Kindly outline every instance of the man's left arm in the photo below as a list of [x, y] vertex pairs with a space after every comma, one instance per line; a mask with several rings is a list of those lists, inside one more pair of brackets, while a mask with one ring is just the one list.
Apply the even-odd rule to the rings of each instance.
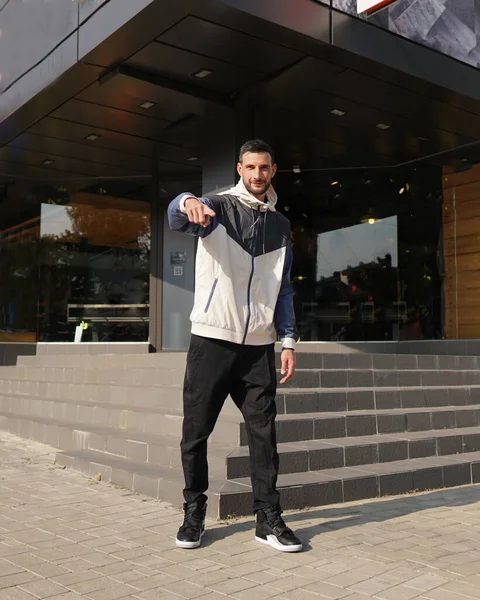
[[274, 324], [282, 345], [281, 362], [281, 373], [284, 377], [280, 380], [280, 384], [286, 383], [292, 379], [295, 371], [295, 346], [298, 339], [293, 302], [293, 293], [290, 283], [290, 274], [293, 257], [291, 245], [287, 245], [285, 262], [281, 285], [274, 315]]

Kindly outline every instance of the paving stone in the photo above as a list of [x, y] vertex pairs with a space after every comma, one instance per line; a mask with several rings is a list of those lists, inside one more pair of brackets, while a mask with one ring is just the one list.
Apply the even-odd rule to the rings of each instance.
[[135, 588], [127, 584], [119, 584], [121, 583], [112, 585], [108, 588], [95, 591], [89, 593], [88, 596], [91, 600], [115, 600], [123, 598], [130, 595], [136, 591]]
[[330, 584], [337, 585], [341, 587], [350, 587], [353, 585], [371, 578], [371, 575], [359, 572], [358, 570], [348, 572], [344, 572], [340, 574], [332, 576], [332, 577], [325, 580], [325, 582]]
[[270, 583], [269, 586], [279, 591], [279, 593], [286, 593], [296, 589], [304, 588], [315, 583], [315, 579], [311, 578], [310, 579], [300, 576], [292, 575], [286, 578], [279, 579]]
[[65, 587], [51, 581], [47, 580], [39, 580], [32, 582], [23, 584], [19, 587], [30, 594], [40, 599], [49, 598], [53, 596], [59, 595], [68, 591]]
[[[239, 600], [265, 600], [268, 598], [278, 598], [280, 592], [276, 589], [270, 588], [267, 586], [256, 588], [251, 588], [237, 592], [232, 593], [230, 596]], [[291, 591], [288, 592], [291, 598]], [[201, 598], [206, 598], [206, 595]]]
[[49, 578], [55, 576], [65, 574], [69, 572], [66, 568], [50, 563], [45, 562], [43, 563], [37, 563], [28, 567], [29, 570], [35, 574], [45, 578]]
[[4, 589], [9, 588], [34, 581], [40, 579], [37, 575], [26, 571], [11, 575], [7, 575], [0, 578], [0, 590]]
[[[163, 587], [170, 584], [175, 582], [177, 578], [163, 573], [137, 579], [135, 582], [134, 586], [140, 590], [145, 590]], [[188, 579], [188, 572], [186, 577]]]
[[[352, 593], [351, 591], [339, 586], [329, 584], [323, 581], [320, 581], [303, 588], [307, 591], [313, 592], [319, 594], [323, 597], [328, 598], [332, 600], [338, 600], [347, 596]], [[290, 592], [285, 596], [290, 598]]]
[[19, 588], [10, 588], [6, 589], [0, 590], [0, 600], [33, 600], [35, 596], [33, 596]]
[[275, 581], [277, 576], [274, 574], [263, 571], [258, 572], [245, 575], [245, 579], [250, 580], [256, 583], [261, 585], [268, 584], [273, 581]]
[[115, 556], [111, 556], [107, 554], [100, 552], [96, 552], [82, 555], [82, 560], [89, 562], [94, 565], [99, 567], [120, 562], [122, 560]]
[[[215, 592], [210, 592], [200, 598], [203, 600], [225, 600], [225, 596], [223, 594], [219, 594]], [[164, 596], [154, 597], [156, 598], [151, 600], [178, 600], [178, 595], [172, 596], [174, 595], [169, 594]], [[149, 598], [146, 600], [150, 600]]]
[[349, 587], [350, 590], [370, 596], [378, 595], [379, 593], [394, 586], [390, 581], [386, 581], [378, 577], [373, 577], [371, 578], [355, 584]]
[[0, 564], [0, 578], [6, 575], [11, 575], [13, 574], [20, 573], [25, 570], [21, 567], [23, 566], [18, 566], [16, 563], [12, 564], [3, 559], [1, 559]]
[[448, 590], [443, 588], [436, 588], [436, 589], [423, 593], [421, 597], [422, 599], [425, 598], [429, 600], [465, 600], [465, 598], [475, 598], [479, 596], [475, 595], [474, 597], [475, 590], [472, 591], [470, 596], [465, 596], [465, 595], [452, 590]]
[[406, 584], [409, 587], [420, 590], [421, 592], [425, 592], [439, 587], [445, 584], [448, 584], [448, 579], [443, 578], [439, 576], [430, 574], [425, 574], [411, 580]]
[[[187, 581], [182, 581], [173, 583], [161, 587], [164, 590], [170, 592], [188, 600], [191, 599], [203, 596], [210, 592], [211, 590]], [[240, 587], [236, 588], [232, 587], [231, 591], [239, 591], [248, 587], [253, 587], [253, 583], [244, 581], [247, 584], [245, 588]], [[218, 586], [223, 584], [215, 584], [212, 589]], [[238, 580], [229, 580], [233, 582]]]
[[49, 598], [49, 600], [83, 600], [84, 597], [77, 594], [73, 592], [66, 592], [66, 593], [54, 596]]
[[277, 596], [278, 600], [320, 600], [323, 598], [319, 594], [314, 592], [302, 589], [297, 590], [293, 590], [289, 591], [287, 595]]
[[10, 558], [10, 562], [19, 567], [24, 567], [26, 568], [36, 564], [41, 564], [46, 562], [45, 560], [33, 554], [29, 553], [23, 553], [21, 554], [16, 554]]
[[384, 600], [410, 600], [417, 597], [421, 595], [421, 591], [405, 586], [407, 585], [401, 585], [395, 586], [380, 592], [376, 595], [379, 599]]
[[98, 573], [97, 576], [92, 579], [86, 580], [76, 583], [69, 584], [68, 587], [74, 591], [80, 594], [88, 594], [95, 591], [100, 590], [115, 584], [116, 582], [105, 577], [98, 577]]

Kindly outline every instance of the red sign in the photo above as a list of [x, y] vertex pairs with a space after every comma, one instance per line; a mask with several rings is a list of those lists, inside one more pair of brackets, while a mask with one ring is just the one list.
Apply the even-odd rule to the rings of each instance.
[[381, 10], [394, 3], [397, 0], [357, 0], [357, 14], [365, 13], [368, 17], [369, 16]]

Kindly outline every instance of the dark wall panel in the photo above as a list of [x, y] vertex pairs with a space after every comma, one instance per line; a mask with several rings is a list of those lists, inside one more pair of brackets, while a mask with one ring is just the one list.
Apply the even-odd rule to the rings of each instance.
[[33, 343], [0, 342], [0, 366], [9, 366], [16, 365], [19, 356], [32, 356], [36, 355], [37, 345]]
[[129, 21], [155, 0], [116, 0], [114, 1], [104, 2], [100, 10], [80, 28], [78, 45], [79, 59], [83, 58], [97, 46]]

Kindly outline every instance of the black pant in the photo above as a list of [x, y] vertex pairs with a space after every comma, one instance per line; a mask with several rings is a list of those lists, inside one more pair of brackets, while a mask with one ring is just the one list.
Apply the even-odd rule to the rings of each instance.
[[250, 454], [251, 474], [255, 512], [267, 506], [279, 504], [279, 494], [276, 488], [279, 462], [277, 448], [275, 427], [276, 407], [275, 403], [276, 377], [274, 345], [248, 346], [192, 335], [187, 361], [184, 388], [184, 409], [183, 436], [181, 444], [182, 460], [185, 479], [184, 496], [186, 503], [206, 499], [205, 493], [208, 488], [207, 442], [229, 393], [245, 419]]

